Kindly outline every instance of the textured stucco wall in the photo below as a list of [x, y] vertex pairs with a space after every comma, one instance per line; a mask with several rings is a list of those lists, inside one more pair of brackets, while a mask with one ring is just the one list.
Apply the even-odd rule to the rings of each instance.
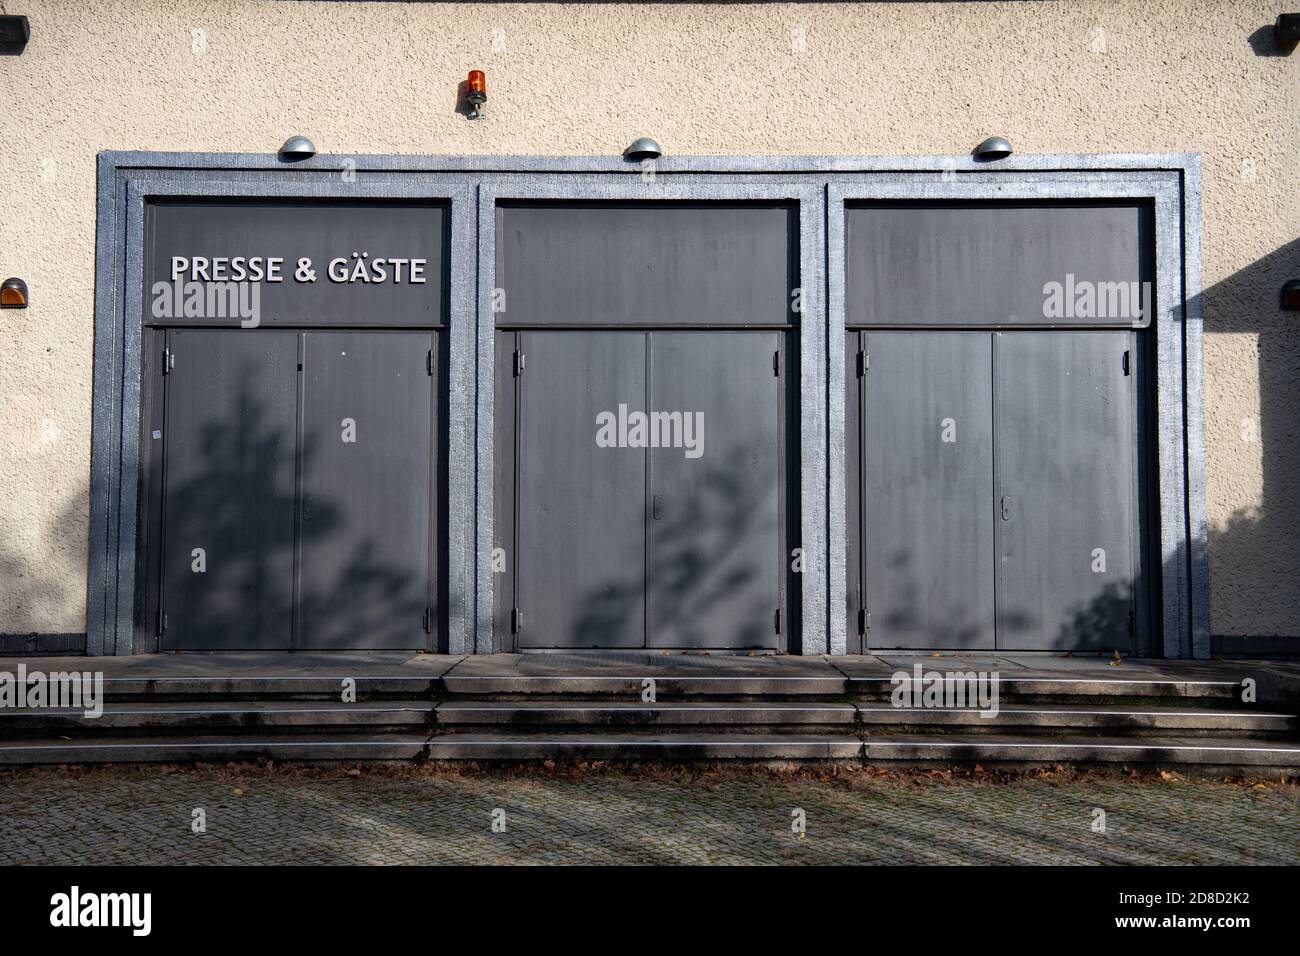
[[[0, 269], [29, 280], [34, 307], [0, 316], [0, 633], [84, 630], [96, 152], [102, 149], [273, 151], [291, 131], [309, 134], [323, 152], [614, 154], [638, 134], [651, 133], [674, 153], [962, 153], [992, 131], [1008, 135], [1020, 152], [1203, 151], [1204, 159], [1208, 500], [1214, 633], [1235, 635], [1300, 634], [1300, 322], [1276, 307], [1280, 282], [1300, 274], [1300, 54], [1274, 56], [1268, 29], [1280, 8], [1276, 0], [1104, 0], [1097, 2], [656, 5], [460, 4], [308, 2], [1, 0], [0, 11], [30, 16], [34, 38], [21, 57], [0, 57]], [[471, 123], [453, 111], [456, 85], [471, 66], [487, 70], [491, 101], [484, 119]]]

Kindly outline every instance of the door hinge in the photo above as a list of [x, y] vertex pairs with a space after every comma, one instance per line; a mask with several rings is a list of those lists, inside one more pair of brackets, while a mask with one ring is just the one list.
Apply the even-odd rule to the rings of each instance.
[[513, 354], [513, 373], [516, 377], [521, 375], [525, 367], [525, 356], [522, 351], [516, 350]]
[[869, 354], [864, 351], [858, 351], [856, 358], [857, 358], [856, 373], [858, 377], [864, 376], [869, 367]]
[[431, 376], [434, 374], [434, 367], [433, 350], [429, 348], [427, 355], [426, 370], [428, 375]]
[[858, 613], [858, 633], [861, 635], [865, 634], [870, 628], [870, 614], [865, 608], [861, 608]]
[[163, 353], [162, 374], [167, 375], [175, 366], [175, 357], [173, 352], [168, 348], [164, 348]]
[[773, 368], [775, 375], [779, 377], [781, 373], [781, 356], [780, 349], [774, 352]]
[[423, 614], [423, 629], [425, 633], [430, 633], [431, 629], [431, 611], [427, 606]]
[[775, 634], [781, 634], [782, 616], [782, 612], [780, 608], [775, 609], [774, 622]]
[[511, 633], [516, 634], [521, 632], [523, 625], [523, 615], [521, 609], [516, 607], [511, 610]]
[[167, 615], [160, 605], [158, 612], [156, 631], [157, 635], [162, 635], [167, 628], [168, 620]]
[[1123, 373], [1126, 377], [1132, 374], [1131, 363], [1131, 350], [1125, 350], [1122, 357], [1122, 365]]

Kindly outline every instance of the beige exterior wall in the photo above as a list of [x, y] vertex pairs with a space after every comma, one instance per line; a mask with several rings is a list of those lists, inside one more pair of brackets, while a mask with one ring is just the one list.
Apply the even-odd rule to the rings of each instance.
[[[0, 276], [21, 275], [30, 285], [33, 307], [0, 315], [0, 633], [84, 631], [94, 269], [95, 156], [102, 149], [273, 152], [291, 132], [308, 134], [323, 152], [614, 154], [640, 134], [653, 134], [670, 153], [963, 153], [991, 132], [1007, 135], [1020, 152], [1201, 151], [1204, 159], [1206, 437], [1213, 633], [1232, 635], [1300, 635], [1300, 317], [1277, 308], [1279, 286], [1300, 272], [1300, 54], [1273, 56], [1269, 29], [1281, 6], [1274, 0], [1100, 0], [1093, 2], [658, 5], [460, 4], [310, 2], [6, 0], [0, 10], [29, 15], [34, 36], [23, 56], [0, 58]], [[453, 112], [457, 84], [471, 66], [487, 70], [490, 96], [485, 118], [474, 123]]]

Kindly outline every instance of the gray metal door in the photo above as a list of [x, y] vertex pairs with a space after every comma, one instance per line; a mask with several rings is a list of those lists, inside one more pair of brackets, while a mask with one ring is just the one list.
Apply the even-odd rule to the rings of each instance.
[[861, 430], [862, 506], [862, 544], [866, 639], [869, 648], [992, 648], [994, 644], [994, 593], [992, 487], [991, 345], [989, 332], [871, 332], [864, 335], [864, 398]]
[[998, 647], [1005, 649], [1132, 649], [1136, 578], [1137, 446], [1132, 332], [1020, 332], [993, 336], [996, 421], [998, 597]]
[[303, 337], [303, 438], [301, 455], [300, 608], [295, 647], [306, 649], [413, 649], [426, 647], [434, 621], [431, 562], [433, 480], [434, 364], [433, 336], [426, 332], [309, 332]]
[[777, 648], [779, 637], [783, 568], [780, 528], [781, 418], [781, 335], [775, 332], [650, 332], [650, 402], [652, 443], [660, 445], [650, 450], [647, 637], [650, 647]]
[[285, 332], [230, 330], [172, 330], [166, 334], [172, 362], [167, 374], [163, 522], [163, 648], [185, 650], [286, 649], [290, 646], [293, 602], [297, 356], [297, 334]]
[[598, 415], [619, 415], [620, 404], [629, 410], [644, 409], [646, 397], [646, 346], [644, 332], [547, 331], [520, 335], [518, 450], [518, 527], [516, 645], [520, 648], [596, 647], [645, 647], [645, 503], [647, 458], [645, 447], [597, 446]]

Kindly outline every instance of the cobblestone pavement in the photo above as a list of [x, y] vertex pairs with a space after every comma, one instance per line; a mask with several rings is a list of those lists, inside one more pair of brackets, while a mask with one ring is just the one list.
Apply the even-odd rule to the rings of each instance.
[[[340, 768], [143, 768], [28, 770], [0, 774], [0, 863], [427, 864], [594, 863], [1012, 863], [1295, 864], [1300, 861], [1300, 787], [1293, 782], [1233, 783], [1144, 775], [1057, 773], [1016, 776], [878, 773], [870, 771], [778, 772], [755, 768], [709, 770], [553, 769], [514, 770], [415, 768], [351, 771]], [[807, 818], [802, 840], [791, 830], [797, 809]], [[191, 831], [196, 808], [206, 816], [206, 833]], [[504, 810], [506, 832], [493, 832], [493, 811]], [[1105, 811], [1106, 833], [1093, 832], [1097, 807]]]

